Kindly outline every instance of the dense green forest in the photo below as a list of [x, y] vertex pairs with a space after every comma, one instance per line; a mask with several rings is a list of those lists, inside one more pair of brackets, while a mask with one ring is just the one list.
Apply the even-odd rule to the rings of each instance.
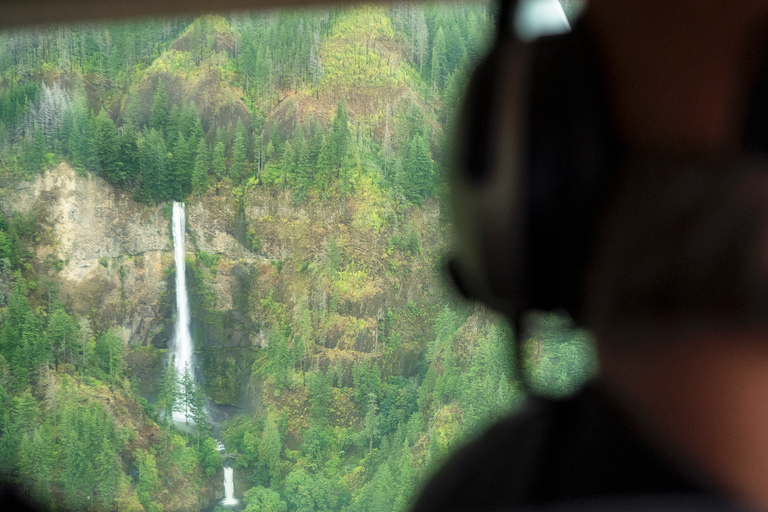
[[[514, 380], [510, 328], [482, 308], [461, 301], [442, 285], [441, 266], [450, 238], [445, 204], [448, 145], [468, 74], [491, 42], [495, 13], [487, 4], [369, 6], [321, 11], [245, 13], [67, 27], [44, 27], [0, 34], [0, 439], [0, 476], [45, 508], [144, 511], [213, 509], [222, 495], [222, 465], [233, 466], [239, 507], [251, 511], [403, 511], [425, 480], [455, 447], [522, 403], [524, 391]], [[588, 337], [559, 317], [543, 314], [525, 352], [535, 384], [560, 395], [570, 392], [594, 370]], [[86, 259], [87, 242], [59, 228], [78, 208], [107, 209], [114, 202], [122, 214], [158, 218], [160, 249], [117, 250], [97, 248]], [[180, 379], [169, 360], [173, 320], [175, 272], [168, 230], [171, 200], [187, 202], [187, 274], [197, 366]], [[162, 274], [152, 315], [135, 322], [142, 296], [135, 284], [154, 267]], [[194, 425], [174, 425], [172, 411], [185, 411]], [[106, 195], [101, 204], [81, 190], [99, 189]], [[82, 220], [85, 230], [104, 222], [102, 216]], [[16, 204], [13, 199], [38, 188], [28, 203]], [[224, 419], [213, 418], [215, 407], [227, 407]], [[76, 189], [72, 199], [62, 193], [66, 183]], [[217, 222], [209, 228], [196, 219], [206, 217]]]

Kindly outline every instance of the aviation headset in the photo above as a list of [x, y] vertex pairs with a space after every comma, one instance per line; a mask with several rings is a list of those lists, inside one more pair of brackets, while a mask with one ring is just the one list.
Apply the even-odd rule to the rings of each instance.
[[[454, 254], [447, 267], [452, 281], [466, 297], [475, 299], [508, 316], [515, 323], [518, 378], [530, 389], [521, 352], [521, 315], [530, 310], [567, 312], [578, 324], [584, 321], [586, 279], [592, 259], [606, 256], [613, 281], [601, 289], [590, 276], [592, 291], [590, 321], [614, 305], [613, 291], [634, 293], [638, 282], [652, 281], [641, 305], [657, 317], [675, 300], [694, 323], [717, 322], [724, 326], [765, 319], [768, 308], [768, 274], [755, 279], [746, 254], [752, 242], [767, 242], [765, 226], [768, 221], [768, 172], [768, 59], [764, 59], [754, 78], [739, 151], [732, 155], [632, 155], [619, 141], [608, 115], [600, 68], [587, 30], [579, 24], [568, 34], [545, 37], [527, 45], [515, 37], [510, 23], [517, 1], [501, 0], [500, 21], [495, 45], [470, 80], [460, 119], [451, 172], [451, 192], [456, 236]], [[614, 220], [612, 207], [625, 203], [640, 204], [650, 198], [660, 205], [644, 232], [628, 229], [622, 216]], [[650, 255], [657, 258], [681, 257], [660, 274], [652, 264], [645, 275], [626, 276], [643, 266], [627, 260], [658, 243], [659, 233], [672, 240], [671, 250]], [[633, 187], [643, 186], [644, 173], [635, 173], [634, 181], [617, 175], [633, 167], [654, 168], [661, 184], [644, 198], [637, 198]], [[675, 231], [667, 228], [666, 212], [673, 212], [688, 245], [674, 245]], [[630, 213], [642, 223], [650, 209], [642, 205]], [[700, 253], [695, 268], [680, 247]], [[727, 259], [729, 253], [741, 251], [736, 258]], [[690, 184], [698, 180], [698, 191]]]
[[594, 227], [609, 185], [608, 172], [615, 164], [620, 151], [607, 122], [599, 75], [587, 35], [579, 26], [567, 34], [543, 38], [529, 45], [516, 38], [510, 23], [517, 1], [502, 0], [496, 43], [470, 80], [460, 119], [451, 174], [451, 188], [457, 239], [455, 253], [448, 266], [452, 280], [464, 295], [480, 301], [518, 322], [521, 314], [529, 310], [560, 310], [580, 319], [584, 275], [594, 236]]

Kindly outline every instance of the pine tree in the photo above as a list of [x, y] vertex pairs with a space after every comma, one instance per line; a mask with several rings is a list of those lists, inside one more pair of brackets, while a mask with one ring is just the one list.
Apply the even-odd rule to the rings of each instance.
[[218, 179], [222, 179], [226, 173], [226, 149], [221, 135], [221, 131], [217, 129], [217, 135], [213, 153], [212, 161], [214, 174]]
[[24, 436], [21, 444], [19, 456], [20, 466], [19, 470], [25, 479], [25, 485], [35, 502], [41, 506], [49, 506], [51, 502], [50, 484], [53, 479], [55, 444], [55, 440], [52, 429], [46, 424], [30, 435]]
[[292, 145], [290, 141], [285, 143], [283, 148], [284, 152], [279, 165], [279, 169], [280, 181], [283, 188], [288, 188], [289, 181], [293, 181], [295, 170], [295, 154]]
[[415, 202], [420, 204], [431, 192], [432, 180], [432, 162], [430, 154], [428, 141], [424, 137], [416, 135], [411, 141], [404, 165], [404, 169], [406, 176], [406, 194], [408, 198]]
[[312, 182], [312, 178], [310, 174], [310, 149], [304, 137], [304, 133], [299, 124], [294, 134], [294, 161], [295, 175], [296, 197], [300, 203], [305, 199], [307, 190]]
[[232, 148], [232, 162], [230, 168], [230, 176], [234, 184], [239, 184], [249, 176], [249, 168], [247, 156], [247, 139], [248, 135], [240, 119], [238, 119], [236, 133]]
[[176, 407], [176, 403], [180, 394], [178, 378], [175, 366], [169, 362], [164, 369], [157, 401], [155, 405], [158, 411], [163, 411], [166, 423], [171, 421], [173, 412]]
[[181, 110], [178, 125], [178, 129], [182, 132], [189, 143], [191, 148], [197, 147], [199, 140], [203, 138], [205, 134], [197, 108], [194, 102], [191, 101]]
[[311, 408], [310, 413], [315, 424], [322, 427], [327, 423], [330, 410], [330, 405], [333, 394], [332, 391], [332, 373], [330, 369], [325, 372], [319, 371], [313, 375], [310, 381], [310, 400]]
[[173, 153], [173, 168], [174, 172], [173, 189], [173, 199], [182, 200], [191, 190], [191, 183], [194, 165], [194, 157], [185, 137], [181, 131], [178, 131]]
[[179, 387], [179, 394], [173, 409], [185, 415], [185, 425], [189, 425], [189, 421], [192, 417], [192, 411], [195, 405], [195, 385], [190, 373], [189, 368], [185, 367], [184, 372], [180, 380]]
[[379, 423], [377, 397], [376, 393], [372, 392], [366, 396], [367, 403], [366, 414], [364, 420], [364, 425], [363, 434], [369, 442], [369, 463], [372, 463], [371, 459], [374, 439], [379, 435]]
[[95, 476], [95, 487], [99, 494], [100, 501], [105, 509], [111, 509], [114, 502], [117, 497], [119, 488], [121, 472], [121, 465], [117, 454], [109, 442], [104, 442], [95, 461], [96, 465]]
[[121, 169], [120, 173], [127, 182], [133, 184], [140, 173], [140, 158], [136, 134], [133, 123], [128, 122], [122, 128], [122, 133], [119, 137], [119, 143], [118, 164]]
[[209, 187], [209, 182], [208, 175], [210, 167], [210, 157], [207, 144], [203, 138], [200, 138], [197, 147], [195, 159], [194, 169], [192, 177], [192, 190], [195, 195], [200, 195], [205, 193]]
[[107, 114], [105, 110], [102, 110], [94, 121], [95, 146], [97, 163], [98, 168], [108, 181], [112, 183], [119, 183], [123, 181], [125, 177], [122, 167], [119, 165], [120, 149], [118, 138], [117, 130], [113, 121]]
[[122, 355], [123, 344], [121, 338], [111, 329], [97, 338], [94, 354], [97, 363], [113, 380], [120, 377], [122, 371], [123, 353]]
[[170, 119], [169, 108], [169, 101], [164, 82], [162, 80], [158, 80], [156, 92], [153, 99], [153, 103], [151, 107], [148, 127], [155, 130], [164, 135], [169, 132], [168, 131]]
[[208, 422], [208, 418], [205, 409], [207, 398], [200, 386], [195, 386], [194, 385], [190, 410], [191, 415], [196, 431], [199, 450], [200, 436], [202, 434], [207, 434], [210, 430], [211, 426]]
[[279, 481], [280, 473], [280, 453], [282, 448], [282, 444], [280, 440], [280, 435], [276, 424], [272, 418], [268, 417], [258, 443], [258, 447], [259, 457], [267, 466], [272, 484], [274, 485]]
[[0, 475], [2, 475], [4, 481], [9, 481], [10, 476], [16, 472], [19, 459], [19, 453], [22, 437], [16, 422], [11, 419], [12, 415], [6, 409], [3, 413], [5, 426], [0, 437]]
[[446, 48], [445, 36], [442, 26], [438, 30], [433, 42], [432, 63], [432, 68], [431, 72], [432, 78], [432, 86], [433, 92], [444, 87], [447, 69]]
[[26, 366], [31, 376], [38, 373], [37, 372], [47, 365], [51, 358], [51, 343], [43, 333], [42, 321], [34, 312], [30, 311], [27, 315], [23, 329], [22, 340], [22, 344], [26, 349]]
[[153, 501], [152, 495], [156, 493], [158, 489], [160, 480], [154, 455], [144, 450], [137, 450], [134, 454], [138, 468], [138, 481], [136, 487], [136, 491], [140, 502], [144, 509], [148, 511], [159, 510]]
[[87, 100], [84, 97], [76, 99], [73, 103], [73, 122], [72, 133], [70, 137], [70, 152], [72, 155], [75, 168], [79, 170], [96, 170], [98, 166], [94, 126], [93, 125], [94, 120], [92, 112], [87, 104]]
[[140, 164], [142, 179], [142, 186], [147, 199], [159, 202], [165, 201], [171, 199], [171, 189], [170, 182], [167, 170], [167, 151], [165, 141], [161, 133], [152, 128], [145, 137], [141, 150]]
[[341, 167], [347, 154], [349, 144], [350, 132], [346, 107], [346, 103], [344, 98], [337, 104], [337, 112], [332, 124], [330, 136], [330, 149], [331, 165], [338, 169]]
[[373, 393], [378, 398], [381, 391], [381, 373], [379, 364], [368, 359], [355, 363], [352, 370], [353, 376], [354, 396], [355, 400], [361, 408], [365, 407], [369, 399], [369, 394]]
[[91, 496], [95, 477], [93, 463], [88, 445], [89, 440], [85, 415], [86, 411], [70, 403], [66, 404], [62, 420], [62, 429], [63, 433], [62, 448], [64, 463], [63, 475], [66, 505], [72, 509], [81, 509], [87, 504], [87, 497]]
[[7, 360], [11, 360], [21, 343], [22, 339], [23, 326], [29, 312], [31, 311], [27, 297], [27, 287], [26, 280], [23, 278], [20, 269], [14, 272], [14, 279], [13, 290], [8, 300], [6, 310], [4, 317], [4, 324], [0, 333], [0, 350]]

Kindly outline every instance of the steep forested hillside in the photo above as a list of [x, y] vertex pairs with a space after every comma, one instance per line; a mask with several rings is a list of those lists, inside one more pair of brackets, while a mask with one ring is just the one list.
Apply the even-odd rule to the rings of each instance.
[[[284, 511], [399, 511], [452, 448], [519, 403], [524, 393], [510, 378], [510, 329], [480, 307], [458, 301], [442, 283], [442, 263], [450, 239], [444, 202], [447, 144], [470, 67], [481, 58], [491, 38], [494, 12], [483, 3], [473, 5], [364, 7], [326, 11], [269, 12], [72, 27], [50, 27], [0, 34], [0, 429], [0, 474], [29, 498], [49, 508], [150, 511], [211, 509], [224, 494], [222, 465], [234, 467], [235, 509]], [[541, 316], [542, 332], [529, 345], [534, 381], [565, 393], [591, 370], [586, 337], [555, 316]], [[186, 279], [191, 306], [196, 367], [181, 381], [170, 361], [177, 304], [170, 201], [186, 202]], [[194, 426], [175, 424], [170, 417], [179, 410], [188, 412]]]

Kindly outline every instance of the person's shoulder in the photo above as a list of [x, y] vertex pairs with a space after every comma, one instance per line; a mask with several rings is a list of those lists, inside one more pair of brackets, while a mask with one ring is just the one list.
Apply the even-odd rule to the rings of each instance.
[[534, 483], [533, 476], [538, 473], [537, 466], [542, 459], [541, 454], [546, 444], [547, 432], [552, 428], [554, 403], [538, 400], [529, 400], [520, 411], [499, 421], [454, 454], [424, 489], [413, 510], [417, 512], [460, 510], [464, 511], [508, 508], [525, 501]]
[[505, 510], [587, 501], [593, 503], [606, 499], [611, 503], [617, 498], [644, 496], [661, 497], [666, 503], [681, 496], [706, 497], [716, 495], [711, 486], [692, 477], [692, 473], [651, 448], [605, 401], [594, 385], [572, 397], [562, 400], [531, 399], [520, 412], [500, 421], [455, 454], [428, 484], [414, 507], [413, 512]]

